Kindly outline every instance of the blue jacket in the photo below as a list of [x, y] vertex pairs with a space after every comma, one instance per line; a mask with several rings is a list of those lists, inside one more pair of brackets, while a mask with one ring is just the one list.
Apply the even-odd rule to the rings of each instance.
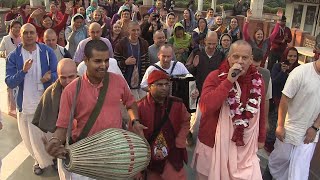
[[[26, 73], [23, 72], [23, 67], [24, 63], [22, 53], [21, 54], [22, 45], [19, 45], [14, 51], [9, 54], [7, 58], [6, 69], [6, 74], [5, 81], [8, 87], [13, 89], [14, 88], [18, 86], [18, 93], [16, 99], [15, 97], [16, 101], [17, 107], [20, 113], [22, 110], [23, 92], [24, 84], [24, 80]], [[48, 88], [57, 78], [57, 59], [52, 49], [49, 47], [43, 44], [39, 43], [37, 43], [40, 49], [40, 53], [41, 71], [42, 77], [47, 71], [51, 70], [51, 80], [45, 83], [43, 83], [44, 89]]]

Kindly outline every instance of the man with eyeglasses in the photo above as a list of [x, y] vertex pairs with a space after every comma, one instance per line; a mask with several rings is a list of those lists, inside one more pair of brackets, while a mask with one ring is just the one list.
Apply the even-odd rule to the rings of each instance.
[[36, 43], [37, 36], [35, 27], [32, 24], [28, 23], [21, 27], [20, 31], [22, 43], [7, 57], [6, 70], [6, 76], [5, 81], [9, 88], [14, 88], [19, 87], [16, 102], [18, 111], [17, 115], [18, 123], [18, 128], [24, 143], [29, 152], [36, 162], [33, 168], [33, 172], [37, 175], [43, 174], [43, 169], [53, 164], [52, 157], [47, 154], [44, 148], [41, 138], [45, 138], [45, 134], [38, 128], [31, 123], [36, 109], [43, 93], [57, 78], [57, 59], [52, 49], [45, 45], [44, 44]]
[[[181, 98], [169, 96], [170, 78], [164, 71], [155, 70], [150, 73], [147, 80], [149, 92], [146, 97], [145, 97], [138, 102], [138, 111], [140, 118], [140, 123], [148, 128], [143, 130], [146, 138], [151, 146], [151, 161], [146, 171], [147, 179], [186, 180], [186, 172], [184, 168], [184, 162], [187, 162], [187, 154], [185, 141], [189, 130], [189, 124], [190, 116]], [[142, 174], [139, 174], [139, 177], [135, 177], [141, 179]]]

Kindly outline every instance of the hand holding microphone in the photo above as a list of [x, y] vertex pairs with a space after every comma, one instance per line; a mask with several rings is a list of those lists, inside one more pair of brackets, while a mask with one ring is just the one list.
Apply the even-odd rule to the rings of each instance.
[[241, 65], [237, 63], [235, 63], [229, 70], [228, 76], [227, 78], [230, 82], [234, 83], [236, 81], [243, 71], [243, 69]]
[[234, 78], [235, 77], [243, 71], [239, 69], [234, 69], [234, 70], [231, 74], [232, 77]]

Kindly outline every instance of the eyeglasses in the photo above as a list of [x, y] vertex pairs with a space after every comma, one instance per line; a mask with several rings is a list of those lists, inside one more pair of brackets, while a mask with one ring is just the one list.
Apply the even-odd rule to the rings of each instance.
[[152, 86], [156, 86], [157, 88], [164, 87], [169, 87], [170, 85], [170, 83], [154, 83], [156, 84], [152, 84]]

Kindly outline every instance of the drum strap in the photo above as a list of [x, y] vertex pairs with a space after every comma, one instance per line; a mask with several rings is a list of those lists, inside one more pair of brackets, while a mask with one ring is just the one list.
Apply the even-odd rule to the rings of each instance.
[[[107, 73], [104, 78], [103, 83], [103, 87], [100, 92], [98, 98], [97, 102], [91, 114], [90, 115], [88, 120], [80, 135], [77, 140], [78, 141], [86, 137], [90, 131], [97, 118], [100, 113], [105, 97], [108, 88], [109, 80], [109, 73]], [[76, 106], [76, 100], [78, 96], [80, 90], [81, 84], [81, 78], [82, 80], [81, 76], [78, 80], [76, 88], [76, 92], [74, 97], [73, 100], [70, 114], [70, 118], [69, 125], [67, 131], [67, 138], [66, 142], [67, 144], [71, 144], [74, 143], [71, 137], [72, 125], [73, 120], [74, 118], [74, 114]]]
[[78, 141], [87, 137], [96, 120], [99, 115], [101, 110], [104, 103], [105, 98], [109, 83], [109, 73], [106, 73], [106, 74], [103, 81], [103, 86], [101, 90], [100, 91], [97, 102], [91, 114], [90, 115], [88, 120], [85, 126], [82, 131], [77, 140]]
[[[162, 71], [166, 73], [167, 74], [168, 74], [165, 70], [156, 64], [151, 65]], [[178, 61], [174, 61], [173, 66], [171, 70], [169, 75], [171, 76], [176, 65]]]
[[169, 116], [171, 109], [173, 101], [173, 100], [170, 99], [170, 97], [168, 97], [168, 105], [165, 111], [164, 117], [163, 115], [160, 125], [159, 125], [154, 131], [149, 140], [150, 145], [151, 144], [159, 134], [162, 128], [169, 119]]
[[71, 110], [69, 119], [69, 123], [67, 131], [67, 136], [66, 141], [67, 145], [71, 144], [73, 143], [71, 135], [72, 130], [72, 126], [74, 118], [74, 114], [76, 105], [76, 101], [80, 90], [82, 77], [79, 77], [77, 83], [75, 95], [73, 98]]

